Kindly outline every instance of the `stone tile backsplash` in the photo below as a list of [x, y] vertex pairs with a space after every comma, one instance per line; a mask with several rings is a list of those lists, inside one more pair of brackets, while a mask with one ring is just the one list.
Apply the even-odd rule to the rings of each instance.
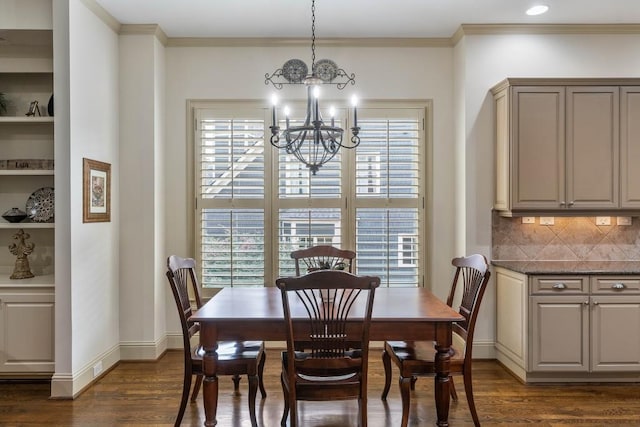
[[631, 225], [625, 226], [617, 225], [616, 217], [611, 217], [611, 226], [596, 226], [596, 217], [554, 217], [554, 225], [541, 225], [538, 216], [534, 224], [522, 224], [522, 218], [509, 218], [501, 217], [494, 211], [492, 215], [492, 260], [560, 261], [631, 261], [640, 260], [640, 218], [633, 216]]

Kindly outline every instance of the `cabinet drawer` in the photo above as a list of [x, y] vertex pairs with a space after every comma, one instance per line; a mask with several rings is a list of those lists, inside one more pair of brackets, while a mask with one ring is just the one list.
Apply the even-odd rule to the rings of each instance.
[[589, 282], [587, 276], [532, 276], [530, 283], [530, 290], [531, 294], [547, 295], [552, 294], [587, 294], [589, 291]]
[[610, 294], [640, 294], [640, 277], [636, 276], [591, 276], [591, 292], [595, 294], [601, 294], [605, 293]]

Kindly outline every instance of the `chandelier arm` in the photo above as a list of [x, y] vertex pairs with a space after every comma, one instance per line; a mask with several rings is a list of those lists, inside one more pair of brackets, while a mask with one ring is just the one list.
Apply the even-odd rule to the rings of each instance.
[[282, 89], [284, 83], [275, 81], [274, 78], [279, 78], [283, 76], [283, 72], [282, 68], [280, 68], [276, 70], [270, 75], [269, 73], [265, 73], [265, 85], [268, 85], [269, 83], [273, 84], [274, 87], [279, 90]]

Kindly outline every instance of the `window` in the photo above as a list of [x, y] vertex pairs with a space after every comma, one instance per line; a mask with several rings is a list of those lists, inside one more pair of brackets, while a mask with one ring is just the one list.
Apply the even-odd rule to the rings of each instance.
[[[203, 290], [225, 286], [263, 286], [279, 276], [294, 274], [294, 264], [289, 255], [293, 250], [321, 244], [354, 249], [356, 253], [356, 273], [380, 276], [384, 286], [417, 286], [423, 283], [426, 255], [424, 202], [426, 183], [426, 142], [424, 128], [425, 106], [409, 102], [402, 106], [378, 104], [358, 110], [361, 144], [354, 150], [343, 149], [314, 176], [293, 156], [271, 147], [268, 140], [270, 115], [268, 109], [249, 103], [217, 103], [193, 102], [191, 108], [196, 125], [193, 141], [196, 206], [195, 213], [196, 256], [199, 262]], [[347, 133], [350, 126], [346, 111], [342, 111], [341, 125]]]

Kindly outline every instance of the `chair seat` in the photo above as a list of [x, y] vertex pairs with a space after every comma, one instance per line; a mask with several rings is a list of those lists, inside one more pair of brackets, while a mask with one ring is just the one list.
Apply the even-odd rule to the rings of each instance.
[[[327, 362], [319, 362], [318, 359], [309, 359], [311, 354], [304, 352], [296, 351], [295, 356], [298, 366], [298, 376], [301, 380], [299, 384], [306, 382], [311, 383], [321, 381], [323, 386], [333, 383], [342, 385], [359, 384], [359, 378], [356, 374], [359, 370], [357, 366], [360, 362], [355, 360], [361, 358], [361, 350], [353, 350], [346, 353], [347, 357], [332, 360], [334, 367], [327, 368]], [[283, 370], [287, 372], [288, 355], [286, 351], [282, 351]], [[308, 358], [310, 363], [304, 363]]]
[[[254, 360], [259, 360], [260, 353], [264, 352], [264, 343], [260, 341], [219, 341], [217, 350], [218, 356], [218, 361]], [[204, 349], [200, 346], [194, 347], [194, 359], [202, 360], [204, 353]]]
[[[435, 360], [436, 350], [432, 341], [416, 341], [412, 342], [400, 341], [389, 341], [385, 343], [385, 349], [391, 358], [402, 370], [401, 375], [405, 376], [418, 375], [426, 375], [435, 373]], [[450, 355], [450, 369], [452, 373], [461, 372], [464, 362], [464, 350], [461, 346], [454, 343], [451, 348]]]

